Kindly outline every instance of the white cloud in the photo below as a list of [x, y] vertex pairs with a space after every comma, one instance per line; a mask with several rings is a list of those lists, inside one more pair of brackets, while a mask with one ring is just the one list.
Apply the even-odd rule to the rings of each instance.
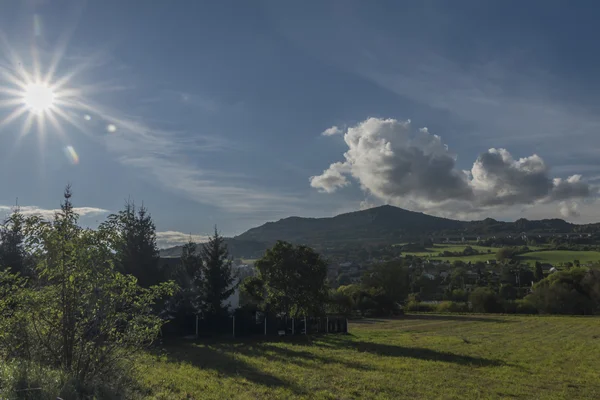
[[[45, 219], [50, 220], [54, 218], [55, 213], [60, 211], [60, 209], [46, 209], [35, 206], [19, 206], [19, 210], [22, 214], [27, 216], [34, 215], [40, 216]], [[104, 209], [93, 207], [75, 207], [74, 211], [82, 217], [106, 214], [110, 212]], [[7, 214], [14, 210], [14, 207], [10, 206], [0, 205], [0, 212]]]
[[166, 248], [184, 244], [188, 243], [190, 240], [196, 243], [203, 243], [208, 240], [208, 236], [204, 235], [188, 234], [176, 231], [164, 231], [160, 232], [156, 232], [157, 239], [157, 243], [159, 248]]
[[577, 202], [571, 201], [562, 201], [559, 205], [559, 211], [561, 216], [565, 218], [568, 218], [577, 217], [580, 215], [578, 211], [579, 206]]
[[342, 132], [344, 131], [337, 126], [333, 126], [322, 132], [323, 137], [324, 136], [331, 136], [344, 133]]
[[324, 170], [322, 174], [317, 176], [312, 176], [309, 178], [311, 186], [318, 189], [323, 192], [332, 193], [338, 189], [349, 185], [350, 183], [343, 174], [349, 171], [345, 163], [336, 162], [330, 165], [328, 169]]
[[310, 178], [311, 186], [329, 194], [349, 184], [348, 177], [354, 178], [365, 192], [382, 201], [414, 209], [472, 213], [492, 208], [562, 201], [575, 198], [585, 198], [590, 196], [590, 186], [578, 175], [573, 175], [565, 179], [549, 177], [549, 169], [542, 158], [536, 154], [515, 160], [507, 150], [493, 148], [479, 155], [470, 171], [459, 171], [456, 166], [456, 156], [450, 152], [439, 136], [431, 134], [425, 127], [413, 133], [410, 121], [398, 121], [394, 119], [370, 118], [350, 128], [343, 137], [348, 149], [344, 154], [345, 161], [334, 163], [320, 175]]

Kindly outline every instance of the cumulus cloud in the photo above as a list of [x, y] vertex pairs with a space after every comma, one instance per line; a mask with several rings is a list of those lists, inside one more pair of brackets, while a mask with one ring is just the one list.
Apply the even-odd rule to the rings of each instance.
[[208, 241], [208, 236], [202, 235], [198, 235], [188, 234], [176, 231], [164, 231], [160, 232], [156, 232], [157, 244], [159, 248], [164, 248], [171, 247], [187, 243], [191, 240], [196, 243], [202, 243]]
[[323, 137], [324, 136], [331, 136], [344, 133], [342, 132], [344, 131], [337, 126], [333, 126], [322, 132]]
[[565, 218], [569, 218], [578, 217], [580, 214], [578, 209], [579, 207], [578, 203], [573, 201], [563, 201], [559, 203], [559, 209], [560, 215], [564, 217]]
[[309, 178], [311, 186], [329, 194], [350, 184], [348, 177], [354, 178], [365, 192], [385, 202], [424, 210], [436, 208], [441, 211], [450, 209], [454, 212], [474, 212], [500, 206], [522, 205], [562, 201], [590, 196], [590, 186], [577, 174], [564, 179], [549, 177], [549, 169], [542, 158], [536, 154], [515, 160], [506, 149], [493, 148], [479, 155], [469, 171], [461, 171], [456, 166], [456, 156], [450, 152], [439, 136], [430, 133], [426, 127], [413, 132], [410, 121], [370, 118], [347, 130], [343, 137], [348, 149], [344, 154], [345, 161], [334, 163], [320, 175]]
[[350, 183], [344, 174], [350, 171], [345, 163], [336, 162], [330, 165], [328, 169], [324, 170], [322, 174], [317, 176], [312, 176], [309, 178], [311, 186], [318, 189], [323, 192], [332, 193], [338, 189], [349, 185]]

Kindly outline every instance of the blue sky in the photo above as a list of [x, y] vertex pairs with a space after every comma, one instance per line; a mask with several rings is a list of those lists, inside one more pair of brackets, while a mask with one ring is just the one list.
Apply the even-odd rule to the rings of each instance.
[[[43, 134], [35, 121], [26, 136], [20, 134], [30, 111], [0, 126], [0, 213], [18, 202], [32, 212], [56, 209], [65, 183], [72, 183], [75, 203], [82, 208], [82, 223], [92, 226], [109, 212], [119, 211], [127, 197], [146, 205], [154, 216], [162, 246], [175, 243], [190, 234], [206, 235], [216, 223], [225, 235], [235, 235], [260, 224], [288, 216], [328, 216], [386, 203], [440, 215], [471, 219], [490, 216], [501, 219], [562, 217], [575, 222], [597, 222], [595, 183], [600, 180], [598, 95], [600, 58], [596, 24], [600, 10], [594, 1], [567, 2], [391, 1], [142, 2], [110, 1], [14, 1], [0, 3], [1, 60], [0, 88], [0, 120], [6, 119], [17, 107], [14, 77], [34, 76], [35, 57], [43, 75], [56, 65], [49, 86], [61, 82], [55, 97], [64, 99], [54, 126], [47, 117]], [[77, 152], [78, 164], [64, 151], [68, 145]]]

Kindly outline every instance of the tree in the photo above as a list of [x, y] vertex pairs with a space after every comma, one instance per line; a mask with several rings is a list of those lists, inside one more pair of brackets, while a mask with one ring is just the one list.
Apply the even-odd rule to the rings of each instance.
[[[231, 260], [223, 237], [219, 235], [215, 226], [214, 235], [210, 237], [207, 243], [203, 244], [199, 256], [201, 263], [201, 269], [200, 274], [195, 272], [199, 290], [199, 305], [203, 312], [204, 316], [220, 316], [227, 315], [229, 306], [223, 303], [233, 294], [237, 287], [235, 283], [236, 277], [233, 270]], [[195, 268], [194, 262], [192, 265]]]
[[327, 264], [318, 253], [306, 246], [295, 246], [285, 241], [278, 241], [272, 248], [267, 250], [263, 257], [255, 262], [255, 267], [258, 275], [244, 286], [252, 288], [255, 298], [260, 298], [263, 309], [282, 315], [293, 317], [304, 315], [317, 315], [323, 312], [328, 296], [328, 290], [326, 282]]
[[25, 217], [16, 209], [10, 216], [6, 218], [0, 226], [0, 270], [4, 270], [10, 268], [11, 271], [18, 273], [24, 276], [30, 276], [32, 272], [32, 268], [31, 261], [25, 250]]
[[474, 312], [482, 312], [487, 313], [500, 312], [502, 308], [497, 295], [492, 289], [485, 287], [478, 287], [472, 291], [469, 297], [470, 302]]
[[81, 384], [103, 377], [102, 381], [119, 380], [125, 368], [133, 368], [128, 356], [150, 344], [158, 335], [162, 321], [151, 313], [152, 306], [158, 297], [172, 292], [172, 285], [166, 283], [156, 287], [145, 289], [138, 286], [134, 277], [122, 275], [115, 268], [115, 255], [109, 244], [110, 231], [83, 229], [77, 225], [78, 217], [71, 204], [71, 192], [68, 186], [64, 194], [64, 201], [52, 222], [46, 222], [37, 217], [27, 219], [26, 236], [27, 248], [32, 250], [37, 279], [35, 287], [25, 287], [16, 275], [6, 274], [0, 275], [0, 287], [10, 288], [0, 306], [12, 303], [19, 305], [9, 315], [0, 311], [0, 324], [3, 332], [12, 332], [18, 326], [18, 336], [2, 336], [0, 354], [9, 355], [16, 349], [21, 349], [19, 357], [23, 359], [63, 370]]
[[200, 298], [200, 283], [202, 272], [202, 260], [197, 251], [197, 244], [191, 241], [183, 246], [180, 265], [170, 269], [169, 277], [177, 284], [178, 288], [174, 296], [167, 300], [162, 315], [173, 321], [170, 326], [182, 324], [185, 326], [186, 321], [201, 313]]
[[540, 313], [561, 314], [575, 314], [588, 315], [600, 312], [600, 271], [595, 269], [589, 269], [582, 267], [575, 267], [568, 270], [559, 271], [550, 275], [534, 285], [532, 294], [528, 295], [526, 299], [535, 306]]
[[127, 201], [124, 209], [116, 214], [109, 215], [107, 221], [101, 225], [99, 229], [111, 233], [110, 238], [116, 257], [116, 266], [121, 272], [135, 276], [142, 287], [149, 287], [165, 280], [164, 274], [159, 265], [159, 252], [156, 242], [156, 233], [155, 226], [147, 209], [143, 205], [138, 210], [133, 202]]
[[510, 284], [502, 284], [500, 287], [499, 294], [500, 298], [506, 300], [515, 300], [517, 295], [517, 294], [516, 290], [514, 286]]
[[466, 278], [467, 276], [466, 271], [463, 267], [459, 267], [454, 269], [451, 274], [451, 284], [453, 287], [462, 288], [464, 287]]
[[501, 247], [496, 254], [496, 258], [497, 260], [502, 262], [507, 261], [512, 259], [516, 256], [516, 252], [515, 248], [509, 247]]
[[352, 298], [345, 289], [345, 285], [331, 291], [330, 296], [329, 304], [329, 308], [332, 313], [339, 314], [346, 316], [348, 316], [353, 312], [354, 303]]
[[407, 271], [399, 261], [394, 261], [379, 264], [375, 264], [368, 269], [363, 276], [362, 281], [363, 289], [379, 289], [383, 295], [392, 303], [399, 303], [404, 301], [408, 292], [408, 275]]
[[536, 282], [538, 282], [544, 279], [544, 272], [542, 266], [542, 264], [538, 261], [537, 260], [535, 264], [535, 268], [534, 277]]

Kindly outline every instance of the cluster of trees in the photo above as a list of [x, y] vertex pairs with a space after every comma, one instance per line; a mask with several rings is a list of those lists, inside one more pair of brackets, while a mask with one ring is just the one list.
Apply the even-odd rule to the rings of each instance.
[[406, 298], [407, 291], [409, 286], [409, 277], [406, 269], [400, 260], [391, 261], [372, 265], [364, 274], [359, 284], [341, 286], [331, 292], [329, 306], [330, 312], [346, 315], [379, 316], [396, 314], [400, 312], [400, 307]]
[[[587, 315], [600, 313], [600, 269], [590, 268], [574, 267], [545, 276], [540, 264], [533, 270], [526, 265], [516, 264], [507, 264], [502, 266], [498, 282], [494, 283], [486, 277], [483, 268], [478, 268], [476, 276], [468, 275], [463, 262], [457, 261], [450, 275], [445, 278], [437, 277], [433, 279], [425, 273], [419, 273], [418, 269], [408, 269], [401, 259], [396, 261], [373, 265], [363, 275], [359, 283], [342, 286], [331, 292], [330, 301], [330, 311], [346, 315], [377, 316], [391, 315], [402, 311], [473, 312], [538, 313]], [[441, 286], [445, 286], [445, 292], [439, 293]], [[425, 300], [444, 300], [440, 302], [429, 302]]]
[[[469, 256], [481, 254], [478, 250], [474, 249], [470, 246], [466, 246], [462, 251], [454, 251], [456, 252], [448, 251], [447, 250], [439, 253], [438, 256], [441, 257], [452, 257]], [[490, 251], [488, 250], [488, 252], [492, 252]]]
[[325, 313], [328, 301], [327, 270], [327, 263], [318, 253], [306, 246], [295, 246], [285, 241], [278, 241], [273, 248], [267, 250], [263, 257], [255, 262], [255, 275], [245, 279], [242, 284], [242, 295], [247, 299], [245, 307], [259, 310], [263, 312], [280, 316], [296, 317], [303, 316], [319, 316]]
[[[25, 216], [17, 210], [0, 225], [0, 364], [16, 368], [9, 376], [28, 376], [31, 371], [45, 369], [59, 372], [54, 382], [57, 391], [51, 395], [67, 395], [74, 391], [85, 396], [106, 397], [108, 392], [124, 395], [133, 367], [133, 354], [151, 345], [159, 335], [163, 324], [182, 308], [189, 307], [205, 316], [226, 312], [224, 301], [231, 293], [235, 285], [235, 279], [223, 240], [216, 232], [196, 255], [196, 244], [190, 244], [181, 267], [168, 269], [160, 265], [154, 224], [147, 210], [128, 202], [121, 212], [112, 215], [95, 230], [80, 227], [71, 200], [71, 190], [67, 187], [61, 207], [51, 222], [36, 216]], [[31, 383], [26, 379], [14, 378], [16, 383], [27, 387], [13, 388], [26, 390]], [[4, 391], [8, 383], [2, 382]]]

